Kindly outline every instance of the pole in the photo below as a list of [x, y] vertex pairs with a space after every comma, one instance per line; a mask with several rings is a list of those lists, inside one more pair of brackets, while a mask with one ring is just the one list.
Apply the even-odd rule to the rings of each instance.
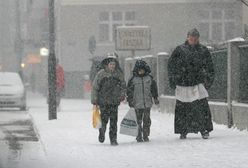
[[228, 43], [228, 50], [227, 67], [228, 65], [227, 72], [228, 70], [227, 75], [227, 96], [228, 112], [228, 128], [231, 128], [233, 125], [232, 107], [232, 54], [231, 50], [232, 44], [230, 43]]
[[23, 81], [23, 74], [21, 66], [23, 54], [23, 41], [21, 35], [21, 17], [20, 4], [19, 0], [16, 0], [16, 33], [15, 50], [18, 62], [17, 69], [17, 70], [20, 75]]
[[48, 68], [48, 87], [49, 93], [48, 98], [49, 120], [57, 119], [57, 115], [56, 98], [56, 65], [55, 46], [55, 23], [54, 4], [54, 0], [49, 0], [49, 49]]

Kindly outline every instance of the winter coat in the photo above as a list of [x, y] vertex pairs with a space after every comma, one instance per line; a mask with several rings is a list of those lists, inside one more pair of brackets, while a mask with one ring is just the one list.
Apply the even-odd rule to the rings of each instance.
[[97, 104], [101, 106], [110, 105], [119, 105], [121, 101], [122, 98], [125, 97], [126, 88], [126, 84], [125, 82], [123, 73], [118, 70], [116, 70], [112, 72], [106, 68], [101, 70], [100, 70], [96, 76], [93, 82], [93, 86], [91, 96], [91, 100], [92, 104]]
[[56, 65], [56, 86], [58, 91], [62, 91], [63, 90], [65, 86], [64, 71], [61, 65]]
[[194, 86], [203, 83], [206, 89], [210, 88], [214, 80], [215, 75], [213, 62], [212, 61], [211, 55], [208, 49], [204, 46], [200, 44], [199, 44], [194, 47], [190, 46], [187, 41], [185, 43], [177, 47], [173, 52], [170, 58], [169, 57], [168, 68], [170, 87], [174, 89], [175, 89], [177, 85], [180, 86]]
[[[127, 100], [130, 106], [135, 108], [136, 109], [142, 109], [151, 108], [153, 103], [153, 102], [152, 98], [156, 99], [158, 98], [158, 94], [157, 85], [155, 81], [151, 75], [150, 74], [151, 71], [149, 66], [143, 61], [137, 61], [134, 68], [133, 72], [133, 76], [131, 78], [128, 83], [127, 90]], [[138, 73], [139, 69], [143, 69], [145, 70], [145, 74], [143, 76], [139, 76]]]

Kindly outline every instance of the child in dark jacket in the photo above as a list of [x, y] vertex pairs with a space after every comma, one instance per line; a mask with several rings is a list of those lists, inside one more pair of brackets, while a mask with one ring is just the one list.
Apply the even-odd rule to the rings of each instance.
[[[127, 90], [127, 100], [131, 108], [135, 108], [137, 119], [139, 129], [138, 130], [137, 142], [144, 142], [142, 141], [148, 142], [149, 140], [148, 136], [150, 135], [150, 129], [151, 123], [150, 114], [151, 108], [153, 104], [153, 99], [155, 104], [159, 104], [158, 95], [158, 91], [156, 82], [150, 74], [151, 72], [150, 68], [146, 62], [142, 60], [137, 60], [139, 61], [136, 61], [132, 76], [128, 83]], [[142, 121], [143, 123], [143, 128], [142, 125]]]

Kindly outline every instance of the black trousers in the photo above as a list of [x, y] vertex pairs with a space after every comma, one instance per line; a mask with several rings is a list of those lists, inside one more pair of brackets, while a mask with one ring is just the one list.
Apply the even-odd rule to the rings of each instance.
[[118, 105], [103, 105], [105, 106], [100, 106], [101, 116], [102, 123], [102, 127], [99, 130], [100, 135], [104, 135], [106, 131], [106, 127], [108, 123], [109, 119], [110, 120], [109, 135], [110, 141], [112, 142], [117, 140], [117, 131], [118, 113]]
[[[138, 134], [137, 138], [143, 138], [141, 137], [147, 138], [150, 134], [150, 128], [151, 124], [150, 111], [152, 109], [148, 108], [145, 108], [147, 109], [135, 109], [137, 118], [138, 128], [139, 126], [138, 130]], [[143, 126], [142, 124], [143, 122]]]

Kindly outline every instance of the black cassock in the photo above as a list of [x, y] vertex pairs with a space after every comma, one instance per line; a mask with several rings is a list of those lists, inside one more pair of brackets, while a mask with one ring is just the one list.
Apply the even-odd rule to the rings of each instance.
[[[200, 44], [192, 46], [186, 42], [178, 47], [173, 51], [168, 63], [168, 67], [170, 86], [174, 89], [176, 89], [176, 86], [194, 86], [202, 83], [208, 91], [211, 86], [214, 80], [215, 73], [214, 72], [214, 68], [210, 52], [208, 50], [206, 47]], [[175, 133], [181, 134], [186, 133], [196, 133], [204, 131], [212, 131], [213, 127], [209, 105], [207, 98], [190, 102], [182, 102], [178, 100], [176, 101], [175, 116]]]

